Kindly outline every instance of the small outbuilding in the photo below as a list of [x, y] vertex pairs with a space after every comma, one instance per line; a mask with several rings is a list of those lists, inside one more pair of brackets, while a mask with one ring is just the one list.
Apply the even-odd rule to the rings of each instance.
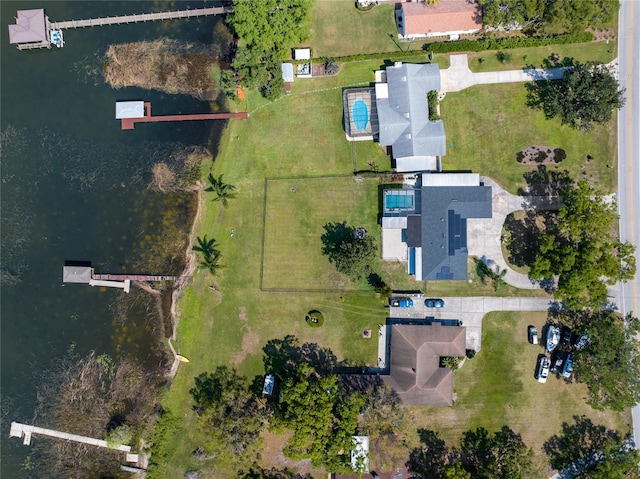
[[305, 60], [310, 60], [311, 58], [311, 52], [310, 48], [302, 48], [300, 49], [294, 49], [294, 60], [298, 61]]
[[116, 103], [116, 119], [137, 118], [142, 118], [145, 116], [144, 107], [144, 101], [121, 101]]
[[281, 68], [283, 81], [286, 83], [290, 83], [294, 81], [295, 77], [294, 76], [293, 64], [291, 63], [282, 63]]
[[16, 23], [8, 26], [9, 30], [9, 44], [19, 44], [48, 45], [49, 43], [47, 36], [46, 25], [46, 18], [44, 9], [32, 9], [30, 10], [20, 10], [17, 12]]

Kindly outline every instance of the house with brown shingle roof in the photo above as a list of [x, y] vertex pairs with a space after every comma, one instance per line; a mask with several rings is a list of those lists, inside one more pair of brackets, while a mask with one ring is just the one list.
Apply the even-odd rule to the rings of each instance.
[[389, 375], [381, 375], [382, 379], [402, 400], [407, 405], [453, 406], [453, 371], [448, 368], [440, 367], [440, 357], [460, 357], [465, 355], [466, 339], [466, 328], [462, 326], [451, 326], [435, 323], [418, 325], [410, 324], [391, 324], [390, 357]]
[[480, 7], [475, 0], [441, 0], [435, 5], [427, 5], [423, 2], [415, 3], [401, 3], [395, 12], [399, 35], [403, 38], [410, 39], [423, 37], [450, 36], [477, 33], [482, 27], [482, 16]]

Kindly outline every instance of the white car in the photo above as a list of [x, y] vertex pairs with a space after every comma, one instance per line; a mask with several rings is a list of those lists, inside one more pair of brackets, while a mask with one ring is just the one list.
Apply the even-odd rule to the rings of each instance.
[[545, 383], [548, 377], [550, 368], [550, 359], [544, 355], [540, 355], [538, 359], [535, 376], [536, 380], [541, 383]]
[[554, 325], [550, 325], [547, 332], [546, 343], [546, 350], [551, 353], [557, 346], [559, 342], [560, 338], [560, 331], [558, 326]]

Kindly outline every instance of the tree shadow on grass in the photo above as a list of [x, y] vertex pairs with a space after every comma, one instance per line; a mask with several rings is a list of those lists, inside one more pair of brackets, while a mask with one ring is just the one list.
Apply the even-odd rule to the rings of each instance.
[[527, 186], [519, 189], [518, 194], [523, 196], [546, 197], [555, 197], [560, 196], [567, 187], [573, 184], [573, 180], [567, 170], [550, 170], [544, 165], [539, 165], [537, 169], [524, 173], [523, 176], [526, 182]]
[[602, 425], [596, 425], [588, 417], [575, 415], [573, 417], [575, 424], [569, 424], [565, 421], [562, 425], [562, 433], [552, 436], [544, 443], [543, 448], [550, 460], [551, 465], [556, 469], [560, 470], [577, 460], [591, 453], [601, 449], [612, 440], [619, 443], [621, 439], [617, 431], [609, 429]]
[[346, 220], [341, 223], [337, 222], [325, 224], [323, 227], [325, 231], [321, 236], [321, 240], [323, 245], [322, 250], [322, 254], [332, 259], [338, 251], [340, 245], [352, 236], [353, 232], [352, 228], [348, 226]]
[[539, 247], [539, 243], [538, 239], [541, 231], [537, 223], [537, 216], [535, 210], [527, 210], [523, 218], [517, 220], [514, 214], [509, 214], [505, 220], [504, 227], [509, 235], [509, 239], [506, 244], [506, 248], [509, 254], [508, 261], [512, 264], [519, 267], [527, 267], [532, 265], [536, 257]]
[[450, 456], [452, 452], [447, 446], [444, 440], [441, 439], [436, 431], [425, 429], [419, 429], [418, 433], [420, 440], [420, 446], [411, 451], [407, 465], [410, 470], [415, 474], [419, 474], [423, 477], [442, 477], [444, 467], [449, 463]]

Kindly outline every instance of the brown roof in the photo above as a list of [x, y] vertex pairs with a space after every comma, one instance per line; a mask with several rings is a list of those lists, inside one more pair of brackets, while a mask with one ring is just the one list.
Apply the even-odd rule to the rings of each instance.
[[404, 15], [404, 36], [415, 34], [443, 33], [461, 31], [479, 30], [482, 26], [482, 20], [481, 9], [475, 0], [441, 0], [438, 4], [433, 6], [422, 3], [403, 3], [401, 7]]
[[466, 339], [466, 328], [459, 326], [445, 326], [437, 323], [432, 325], [411, 325], [399, 324], [391, 326], [390, 363], [390, 375], [382, 377], [385, 383], [398, 394], [406, 405], [453, 405], [453, 373], [449, 368], [439, 368], [440, 357], [459, 357], [465, 355]]

